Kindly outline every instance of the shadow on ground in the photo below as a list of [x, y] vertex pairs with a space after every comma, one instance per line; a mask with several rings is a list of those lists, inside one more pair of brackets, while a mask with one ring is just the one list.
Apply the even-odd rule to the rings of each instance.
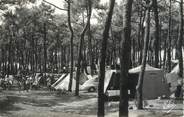
[[15, 104], [17, 100], [18, 99], [10, 96], [3, 96], [1, 97], [0, 98], [0, 113], [5, 114], [10, 114], [9, 111], [18, 111], [23, 110], [23, 108], [15, 106], [14, 107], [14, 102]]
[[[63, 117], [67, 116], [74, 117], [95, 117], [97, 112], [97, 98], [96, 94], [81, 93], [81, 95], [77, 97], [72, 94], [72, 93], [60, 95], [58, 96], [55, 92], [43, 91], [18, 92], [14, 91], [13, 92], [9, 91], [0, 94], [3, 97], [0, 97], [0, 116], [5, 117], [38, 117]], [[161, 106], [165, 104], [168, 100], [151, 100], [147, 103], [153, 105], [153, 107], [151, 108], [146, 109], [142, 111], [130, 110], [130, 117], [180, 117], [182, 113], [181, 106], [182, 108], [182, 101], [175, 101], [176, 105], [177, 103], [177, 107], [173, 110], [177, 112], [170, 111], [172, 112], [170, 113], [161, 112], [163, 111]], [[105, 112], [107, 115], [107, 117], [114, 117], [118, 116], [119, 104], [118, 102], [107, 102], [109, 103], [105, 103]], [[134, 104], [132, 100], [130, 104], [130, 106]]]

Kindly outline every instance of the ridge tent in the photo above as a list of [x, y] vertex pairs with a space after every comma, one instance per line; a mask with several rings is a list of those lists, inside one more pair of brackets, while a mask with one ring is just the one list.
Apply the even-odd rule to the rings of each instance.
[[[69, 83], [70, 79], [70, 74], [66, 74], [68, 75], [64, 74], [51, 86], [53, 87], [57, 90], [58, 89], [63, 89], [68, 90]], [[79, 90], [81, 86], [86, 80], [87, 82], [88, 78], [84, 73], [83, 75], [83, 73], [80, 75], [79, 84]], [[72, 91], [74, 91], [76, 87], [76, 78], [74, 73], [74, 76], [72, 80]]]
[[[97, 75], [91, 76], [92, 75], [87, 75], [88, 79], [84, 84], [82, 84], [81, 90], [85, 90], [90, 91], [91, 88], [94, 88], [94, 90], [97, 90], [98, 84], [98, 76]], [[116, 74], [116, 70], [106, 70], [105, 74], [104, 85], [104, 92], [105, 94], [108, 89], [113, 89], [111, 88], [113, 83], [111, 83], [113, 79], [116, 80], [113, 76]], [[119, 86], [119, 84], [118, 84], [115, 86]]]
[[[152, 67], [151, 66], [147, 64], [145, 68], [144, 78], [143, 85], [143, 98], [146, 99], [153, 99], [158, 97], [159, 96], [165, 95], [168, 96], [169, 94], [169, 88], [168, 84], [164, 81], [164, 71], [160, 69]], [[129, 72], [129, 74], [138, 74], [141, 72], [141, 66], [138, 66], [138, 67], [130, 69]], [[136, 75], [138, 76], [140, 75]], [[138, 77], [137, 78], [138, 80]]]
[[108, 88], [112, 78], [114, 72], [115, 75], [116, 71], [117, 70], [106, 70], [105, 74], [104, 85], [104, 94], [106, 92]]
[[[118, 70], [106, 70], [104, 84], [104, 92], [109, 100], [119, 100], [120, 92], [120, 71]], [[127, 84], [128, 82], [127, 86], [129, 87], [127, 87], [129, 91], [128, 93], [130, 98], [134, 98], [135, 96], [136, 89], [137, 77], [139, 75], [135, 74], [129, 74], [128, 76], [128, 80]]]
[[[64, 77], [62, 81], [61, 81], [54, 87], [56, 90], [60, 89], [64, 90], [68, 90], [69, 83], [70, 79], [70, 74], [68, 74], [68, 75]], [[74, 91], [76, 87], [76, 81], [73, 77], [72, 82], [72, 91]], [[79, 90], [81, 86], [82, 85], [79, 85]]]
[[[150, 65], [146, 64], [145, 69], [146, 72], [151, 71], [161, 71], [162, 73], [162, 70], [157, 68], [151, 67]], [[141, 64], [140, 66], [130, 69], [129, 72], [129, 73], [133, 74], [131, 73], [140, 73], [141, 69]]]
[[62, 74], [60, 78], [59, 76], [59, 78], [55, 83], [50, 86], [53, 87], [54, 87], [60, 83], [67, 75], [68, 74]]

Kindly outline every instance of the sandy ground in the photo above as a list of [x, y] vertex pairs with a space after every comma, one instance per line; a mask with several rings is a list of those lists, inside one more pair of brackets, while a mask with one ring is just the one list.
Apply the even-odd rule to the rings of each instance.
[[[97, 109], [97, 98], [96, 93], [87, 93], [81, 92], [79, 97], [76, 97], [72, 94], [68, 94], [56, 95], [56, 92], [42, 91], [31, 91], [27, 92], [9, 91], [4, 91], [0, 93], [0, 117], [96, 117]], [[146, 108], [143, 110], [134, 110], [134, 101], [130, 101], [129, 103], [130, 107], [129, 113], [129, 117], [181, 117], [184, 115], [183, 110], [183, 102], [180, 100], [175, 101], [167, 100], [148, 100], [144, 104]], [[109, 102], [105, 104], [105, 108], [106, 117], [117, 117], [118, 115], [118, 102]]]

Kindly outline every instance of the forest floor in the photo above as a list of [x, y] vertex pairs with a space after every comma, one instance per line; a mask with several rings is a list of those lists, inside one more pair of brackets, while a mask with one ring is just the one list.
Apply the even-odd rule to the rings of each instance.
[[[95, 93], [90, 93], [80, 92], [80, 96], [76, 98], [73, 94], [65, 93], [67, 94], [57, 95], [56, 96], [56, 92], [51, 92], [41, 90], [43, 91], [31, 91], [27, 92], [23, 91], [19, 92], [20, 91], [4, 91], [0, 92], [0, 117], [96, 117], [97, 109], [97, 94]], [[155, 99], [157, 100], [147, 100], [145, 104], [146, 109], [142, 110], [134, 110], [134, 101], [130, 101], [129, 103], [130, 107], [129, 112], [129, 117], [182, 117], [184, 116], [183, 109], [183, 101], [179, 100], [172, 102], [169, 100]], [[106, 110], [105, 108], [106, 117], [117, 117], [118, 115], [118, 102], [107, 102], [105, 105]]]

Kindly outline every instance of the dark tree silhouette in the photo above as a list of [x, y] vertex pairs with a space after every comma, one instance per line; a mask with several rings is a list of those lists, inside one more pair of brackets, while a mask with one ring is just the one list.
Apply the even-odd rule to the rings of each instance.
[[182, 51], [183, 37], [183, 0], [181, 0], [179, 4], [180, 4], [180, 23], [179, 27], [180, 27], [179, 33], [179, 37], [177, 43], [177, 47], [178, 45], [177, 50], [178, 54], [179, 66], [179, 71], [178, 75], [181, 77], [183, 77], [183, 58]]
[[157, 0], [153, 0], [153, 7], [154, 11], [155, 23], [155, 40], [154, 47], [155, 51], [154, 49], [155, 53], [155, 67], [158, 68], [159, 58], [159, 53], [160, 43], [159, 45], [160, 38], [159, 23], [158, 8], [157, 4]]
[[109, 10], [108, 13], [105, 24], [105, 28], [103, 32], [102, 46], [101, 50], [101, 54], [100, 69], [99, 78], [98, 93], [98, 111], [97, 116], [100, 117], [104, 117], [104, 99], [105, 101], [104, 92], [104, 85], [105, 71], [105, 67], [106, 55], [107, 45], [107, 41], [109, 37], [109, 28], [110, 30], [111, 23], [113, 12], [115, 1], [116, 0], [109, 0], [110, 4]]
[[68, 5], [67, 11], [68, 21], [68, 25], [70, 32], [70, 52], [71, 62], [71, 66], [70, 77], [69, 86], [68, 90], [71, 91], [72, 91], [72, 86], [73, 72], [73, 61], [74, 63], [73, 56], [73, 40], [74, 34], [71, 23], [71, 10], [70, 6], [71, 4], [71, 0], [67, 0], [69, 1], [66, 1]]
[[153, 3], [148, 0], [146, 0], [146, 14], [145, 23], [146, 21], [145, 25], [146, 23], [145, 28], [144, 42], [143, 55], [142, 61], [141, 65], [142, 63], [141, 69], [141, 73], [140, 71], [139, 76], [138, 83], [136, 88], [137, 90], [137, 95], [136, 93], [137, 99], [137, 105], [138, 109], [143, 109], [143, 101], [142, 103], [143, 98], [142, 91], [143, 85], [144, 75], [146, 63], [147, 53], [149, 40], [150, 30], [150, 11], [152, 4]]
[[121, 68], [120, 85], [120, 95], [119, 112], [119, 117], [128, 117], [128, 71], [130, 67], [131, 53], [131, 20], [132, 4], [133, 0], [125, 0], [124, 6], [123, 19], [123, 30], [121, 42], [121, 50], [120, 56]]
[[87, 4], [88, 6], [89, 12], [87, 18], [87, 22], [80, 35], [80, 42], [79, 51], [77, 63], [77, 67], [76, 80], [76, 86], [75, 95], [78, 96], [79, 94], [79, 80], [81, 69], [82, 59], [83, 55], [82, 54], [84, 43], [84, 37], [87, 30], [90, 22], [91, 16], [92, 3], [91, 0], [88, 0]]
[[171, 12], [172, 5], [172, 1], [170, 0], [169, 1], [170, 5], [169, 6], [169, 23], [168, 32], [167, 45], [167, 61], [166, 68], [169, 73], [171, 70], [171, 23], [172, 17], [171, 19], [171, 14], [172, 10]]

